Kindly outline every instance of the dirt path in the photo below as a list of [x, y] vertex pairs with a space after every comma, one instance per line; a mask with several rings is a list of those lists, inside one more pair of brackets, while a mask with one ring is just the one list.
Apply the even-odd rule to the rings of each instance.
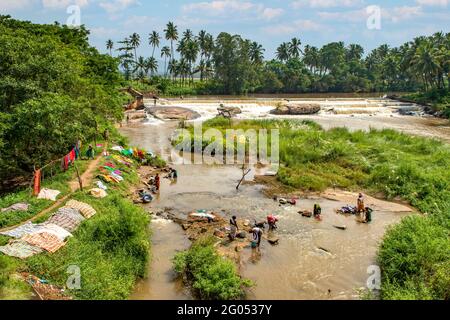
[[[70, 193], [59, 199], [55, 202], [49, 207], [40, 212], [31, 218], [19, 224], [1, 229], [0, 228], [0, 232], [7, 231], [18, 227], [26, 223], [35, 221], [39, 218], [57, 209], [64, 204], [66, 200], [74, 193], [80, 189], [78, 177], [76, 177], [69, 182]], [[101, 159], [102, 159], [102, 155], [99, 155], [96, 159], [90, 162], [86, 170], [81, 176], [82, 184], [83, 188], [90, 185], [94, 177], [94, 173], [99, 164]]]

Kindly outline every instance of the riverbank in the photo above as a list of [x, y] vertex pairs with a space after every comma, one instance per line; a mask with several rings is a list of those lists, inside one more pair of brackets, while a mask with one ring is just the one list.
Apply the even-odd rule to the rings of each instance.
[[403, 95], [401, 97], [402, 100], [416, 103], [428, 106], [432, 109], [431, 110], [436, 116], [444, 118], [450, 118], [450, 94], [449, 90], [445, 89], [435, 90], [429, 92], [423, 93], [418, 93]]
[[[450, 195], [448, 170], [450, 155], [449, 145], [435, 140], [409, 136], [390, 130], [375, 130], [350, 132], [342, 127], [325, 131], [310, 122], [252, 120], [240, 121], [233, 121], [231, 125], [229, 120], [214, 119], [203, 123], [203, 129], [214, 128], [223, 131], [227, 129], [267, 129], [276, 128], [280, 130], [280, 153], [281, 165], [277, 179], [283, 184], [305, 192], [323, 191], [327, 188], [342, 188], [352, 190], [365, 190], [369, 193], [381, 195], [389, 199], [404, 199], [429, 216], [416, 216], [406, 219], [388, 232], [382, 243], [378, 259], [383, 272], [382, 298], [393, 299], [412, 297], [416, 299], [428, 298], [445, 299], [449, 278], [439, 270], [450, 262], [450, 251], [443, 246], [448, 244], [448, 223], [441, 224], [448, 218]], [[418, 235], [423, 238], [420, 249], [415, 246], [405, 250], [405, 246], [408, 241], [419, 241]], [[440, 253], [435, 255], [421, 255], [422, 251]], [[211, 141], [203, 141], [205, 146]]]
[[[134, 196], [132, 190], [142, 182], [138, 172], [141, 163], [137, 158], [120, 156], [115, 151], [110, 151], [112, 156], [101, 156], [98, 165], [92, 172], [91, 184], [85, 185], [83, 191], [79, 190], [70, 195], [70, 200], [77, 200], [90, 206], [97, 212], [93, 217], [84, 221], [68, 240], [64, 247], [52, 254], [44, 253], [22, 260], [6, 256], [0, 254], [0, 264], [7, 266], [6, 271], [0, 277], [1, 299], [34, 298], [29, 285], [21, 280], [20, 274], [31, 274], [46, 283], [62, 290], [61, 298], [66, 298], [96, 300], [124, 299], [128, 298], [134, 287], [137, 279], [146, 277], [150, 254], [150, 237], [148, 225], [150, 221], [148, 213], [139, 205], [133, 203]], [[105, 175], [111, 165], [119, 172], [123, 180], [105, 182], [107, 196], [103, 198], [94, 198], [88, 190], [97, 187], [98, 176]], [[72, 289], [68, 288], [71, 270], [78, 270], [82, 286]], [[40, 217], [34, 222], [41, 223], [47, 221], [56, 211], [52, 211]], [[8, 239], [4, 238], [2, 244], [6, 244]], [[59, 299], [54, 297], [50, 299]]]

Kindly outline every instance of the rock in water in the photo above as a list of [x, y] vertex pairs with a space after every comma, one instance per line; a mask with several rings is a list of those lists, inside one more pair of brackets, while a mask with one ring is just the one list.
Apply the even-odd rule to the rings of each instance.
[[228, 118], [231, 118], [236, 116], [237, 115], [242, 113], [242, 111], [239, 107], [225, 106], [222, 103], [218, 109], [218, 115], [221, 116]]
[[269, 238], [268, 241], [271, 245], [278, 245], [279, 243], [279, 238], [275, 238], [276, 237], [272, 238]]
[[193, 120], [199, 118], [200, 114], [192, 110], [186, 108], [178, 107], [151, 107], [147, 108], [147, 112], [157, 119], [164, 120]]
[[319, 104], [298, 104], [290, 103], [288, 104], [284, 104], [271, 111], [270, 113], [276, 115], [309, 115], [318, 113], [321, 109], [321, 108]]

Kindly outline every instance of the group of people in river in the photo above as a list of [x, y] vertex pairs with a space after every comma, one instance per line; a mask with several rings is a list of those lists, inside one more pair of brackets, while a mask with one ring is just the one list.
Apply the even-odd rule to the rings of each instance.
[[[160, 192], [161, 184], [161, 177], [159, 173], [158, 172], [155, 176], [151, 177], [147, 183], [148, 189], [151, 193], [150, 193], [144, 189], [139, 190], [139, 196], [141, 199], [143, 203], [149, 203], [153, 201], [153, 197], [152, 194], [157, 194]], [[177, 170], [173, 168], [169, 168], [169, 170], [168, 175], [164, 178], [167, 178], [175, 182], [178, 178], [178, 172]]]
[[[251, 246], [253, 249], [257, 249], [259, 250], [264, 229], [266, 224], [268, 224], [269, 232], [273, 232], [278, 228], [277, 223], [280, 220], [272, 214], [267, 217], [267, 222], [261, 222], [259, 223], [255, 221], [251, 230], [252, 237]], [[366, 223], [371, 222], [372, 218], [371, 216], [372, 210], [365, 207], [364, 195], [360, 193], [357, 200], [357, 213], [360, 217], [360, 221]], [[231, 241], [235, 240], [238, 234], [239, 228], [236, 215], [234, 215], [230, 220], [230, 230], [229, 237]], [[322, 219], [322, 209], [319, 203], [315, 203], [313, 211], [313, 216], [316, 220], [321, 221]]]

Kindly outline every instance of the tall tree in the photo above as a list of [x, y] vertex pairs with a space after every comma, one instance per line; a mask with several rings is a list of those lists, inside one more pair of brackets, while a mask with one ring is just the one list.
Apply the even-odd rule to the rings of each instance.
[[154, 31], [150, 34], [149, 39], [149, 44], [151, 45], [153, 49], [152, 53], [152, 57], [154, 57], [155, 49], [158, 48], [159, 48], [161, 38], [158, 32]]
[[164, 29], [166, 41], [167, 40], [170, 41], [171, 49], [171, 60], [173, 61], [175, 59], [174, 52], [173, 42], [178, 40], [178, 31], [177, 27], [173, 22], [169, 22], [167, 25], [165, 31]]
[[284, 62], [290, 59], [289, 44], [285, 42], [281, 44], [277, 49], [276, 55], [279, 60], [283, 62]]
[[137, 49], [140, 45], [140, 38], [139, 34], [135, 33], [134, 33], [130, 36], [129, 41], [130, 39], [130, 43], [134, 50], [134, 55], [136, 62], [137, 60]]
[[161, 58], [164, 58], [164, 75], [166, 78], [167, 74], [167, 59], [171, 57], [171, 55], [170, 48], [168, 46], [164, 46], [161, 50]]
[[114, 43], [110, 38], [108, 41], [107, 39], [106, 46], [107, 50], [111, 51], [110, 52], [110, 56], [112, 56], [112, 51], [114, 47]]
[[294, 58], [298, 58], [302, 52], [301, 47], [302, 42], [301, 41], [299, 38], [293, 38], [289, 44], [289, 52], [290, 56]]

